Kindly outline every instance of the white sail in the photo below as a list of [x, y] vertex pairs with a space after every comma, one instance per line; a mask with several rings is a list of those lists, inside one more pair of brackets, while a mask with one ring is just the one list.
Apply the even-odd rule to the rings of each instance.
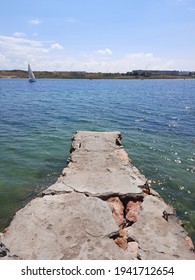
[[29, 81], [31, 82], [35, 82], [35, 77], [33, 73], [29, 63], [28, 64], [28, 71]]

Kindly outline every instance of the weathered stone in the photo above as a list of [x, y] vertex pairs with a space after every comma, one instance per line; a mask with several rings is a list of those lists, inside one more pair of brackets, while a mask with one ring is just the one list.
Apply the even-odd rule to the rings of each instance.
[[115, 243], [121, 248], [124, 250], [126, 250], [128, 248], [127, 235], [127, 229], [123, 229], [119, 231], [119, 236], [115, 239]]
[[130, 242], [129, 241], [127, 249], [130, 254], [132, 258], [137, 259], [139, 258], [138, 251], [138, 243], [134, 241]]
[[128, 245], [127, 241], [122, 237], [118, 237], [115, 239], [115, 243], [121, 248], [125, 250], [127, 249]]
[[73, 189], [71, 187], [64, 184], [59, 179], [57, 182], [46, 189], [47, 190], [42, 191], [41, 195], [43, 196], [46, 195], [53, 195], [58, 194], [69, 193], [73, 191]]
[[121, 138], [120, 132], [87, 132], [83, 131], [77, 133], [74, 138], [71, 150], [73, 151], [69, 160], [70, 161], [68, 170], [63, 171], [63, 176], [58, 180], [58, 184], [53, 185], [48, 189], [56, 191], [62, 191], [63, 185], [65, 190], [70, 187], [75, 191], [85, 193], [92, 196], [120, 195], [127, 195], [132, 196], [143, 195], [142, 191], [139, 187], [146, 183], [146, 178], [140, 174], [137, 168], [131, 164], [127, 154], [121, 146], [116, 145], [116, 140]]
[[144, 199], [142, 206], [142, 211], [140, 212], [139, 219], [132, 226], [128, 228], [128, 238], [135, 241], [139, 244], [139, 248], [138, 253], [141, 259], [168, 259], [172, 260], [177, 259], [195, 259], [195, 255], [194, 252], [190, 251], [188, 246], [186, 246], [186, 240], [187, 232], [179, 224], [172, 220], [166, 221], [162, 216], [164, 209], [167, 209], [167, 205], [163, 201], [156, 197], [147, 195]]
[[130, 201], [127, 203], [126, 210], [126, 220], [133, 223], [136, 222], [137, 222], [138, 217], [140, 213], [141, 201]]
[[15, 255], [22, 259], [89, 259], [94, 259], [105, 258], [112, 259], [123, 258], [122, 253], [109, 237], [109, 234], [118, 230], [109, 207], [107, 203], [97, 198], [87, 198], [84, 194], [72, 193], [53, 196], [46, 196], [32, 200], [26, 207], [18, 211], [8, 230], [2, 238], [2, 242], [11, 249], [9, 254], [10, 258]]
[[111, 207], [112, 213], [117, 225], [118, 225], [118, 227], [122, 229], [124, 225], [125, 220], [124, 217], [124, 207], [121, 201], [118, 197], [112, 197], [107, 200], [108, 203]]
[[191, 238], [188, 236], [186, 236], [185, 239], [190, 249], [193, 250], [195, 249], [194, 245]]

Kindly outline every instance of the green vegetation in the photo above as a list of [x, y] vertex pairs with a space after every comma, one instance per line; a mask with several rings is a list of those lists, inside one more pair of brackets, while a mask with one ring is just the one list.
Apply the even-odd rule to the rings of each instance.
[[[58, 79], [180, 79], [195, 78], [195, 72], [190, 72], [168, 71], [164, 71], [142, 70], [133, 70], [135, 71], [124, 73], [109, 73], [95, 72], [73, 71], [67, 72], [69, 71], [34, 71], [34, 73], [37, 79], [41, 78]], [[0, 70], [0, 78], [28, 78], [27, 71], [19, 70]]]

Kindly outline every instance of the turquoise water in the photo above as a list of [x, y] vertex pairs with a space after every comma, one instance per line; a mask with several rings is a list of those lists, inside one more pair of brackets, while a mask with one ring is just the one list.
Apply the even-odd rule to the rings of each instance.
[[56, 181], [66, 163], [69, 153], [71, 138], [77, 130], [107, 131], [120, 130], [123, 136], [123, 144], [130, 157], [141, 172], [151, 181], [152, 187], [160, 193], [167, 203], [171, 203], [175, 207], [180, 218], [185, 222], [187, 229], [195, 242], [195, 137], [195, 80], [59, 80], [41, 79], [34, 83], [29, 83], [27, 79], [0, 79], [0, 153], [1, 157], [0, 164], [0, 232], [4, 229], [9, 223], [16, 211], [23, 206], [43, 189]]

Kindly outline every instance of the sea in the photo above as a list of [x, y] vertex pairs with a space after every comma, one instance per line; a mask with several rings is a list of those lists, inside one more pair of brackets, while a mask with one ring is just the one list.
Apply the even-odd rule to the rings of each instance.
[[120, 131], [122, 135], [122, 143], [134, 165], [146, 176], [152, 187], [161, 195], [165, 202], [173, 205], [179, 218], [183, 221], [186, 229], [195, 243], [195, 80], [191, 79], [134, 80], [58, 79], [39, 79], [34, 83], [29, 83], [27, 79], [6, 79], [0, 78], [0, 85], [0, 231], [3, 231], [10, 223], [16, 211], [24, 206], [44, 189], [54, 183], [60, 175], [62, 170], [67, 164], [72, 137], [78, 130], [103, 131]]

